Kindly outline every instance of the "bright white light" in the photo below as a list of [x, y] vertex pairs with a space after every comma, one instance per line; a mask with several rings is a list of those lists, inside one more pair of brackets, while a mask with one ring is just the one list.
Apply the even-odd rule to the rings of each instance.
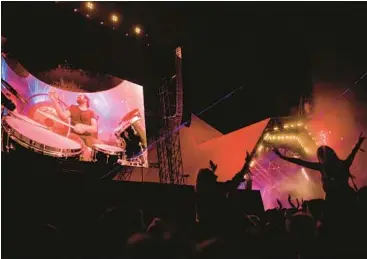
[[134, 29], [135, 34], [139, 35], [141, 32], [141, 28], [139, 26], [135, 26]]
[[306, 179], [308, 181], [309, 181], [309, 177], [308, 177], [307, 173], [303, 167], [302, 170], [301, 168], [302, 173]]
[[328, 139], [328, 135], [325, 131], [321, 131], [319, 134], [320, 139], [323, 145], [327, 145]]
[[87, 8], [91, 10], [95, 9], [94, 8], [94, 4], [91, 2], [87, 2], [86, 5]]
[[113, 23], [118, 22], [118, 16], [114, 14], [110, 16], [112, 17], [111, 18], [112, 22], [115, 22]]
[[253, 161], [255, 160], [251, 161], [250, 166], [251, 167], [253, 167], [255, 165], [255, 161]]

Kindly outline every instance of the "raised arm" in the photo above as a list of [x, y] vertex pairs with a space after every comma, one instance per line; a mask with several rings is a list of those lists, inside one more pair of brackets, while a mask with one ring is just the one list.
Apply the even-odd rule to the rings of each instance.
[[287, 157], [281, 154], [278, 149], [274, 149], [275, 154], [277, 154], [277, 156], [286, 161], [296, 164], [300, 166], [302, 166], [309, 169], [320, 171], [321, 169], [321, 167], [319, 163], [315, 162], [310, 162], [302, 160], [303, 159]]
[[365, 139], [365, 137], [363, 137], [363, 133], [361, 133], [359, 137], [359, 139], [349, 156], [347, 157], [346, 162], [349, 167], [351, 166], [355, 157], [355, 156], [359, 150], [360, 150], [364, 151], [361, 149], [360, 148], [362, 144]]
[[95, 118], [92, 118], [91, 121], [91, 125], [86, 126], [86, 131], [92, 134], [96, 134], [98, 132], [98, 128], [97, 121]]
[[238, 188], [237, 187], [244, 179], [244, 175], [249, 172], [250, 172], [249, 168], [250, 166], [251, 158], [252, 158], [248, 152], [246, 152], [246, 155], [245, 162], [241, 170], [232, 178], [231, 182], [234, 188]]
[[53, 90], [51, 90], [49, 94], [50, 98], [52, 101], [55, 107], [57, 113], [60, 118], [66, 121], [67, 121], [70, 116], [70, 112], [67, 110], [63, 110], [60, 105], [58, 97], [55, 91]]

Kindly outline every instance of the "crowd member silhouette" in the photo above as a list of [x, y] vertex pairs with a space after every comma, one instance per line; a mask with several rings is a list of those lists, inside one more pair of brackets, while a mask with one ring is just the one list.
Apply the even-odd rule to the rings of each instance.
[[222, 183], [217, 182], [218, 177], [215, 172], [218, 166], [211, 161], [210, 162], [209, 168], [204, 168], [199, 170], [196, 183], [197, 207], [197, 217], [203, 232], [209, 235], [225, 234], [234, 229], [230, 225], [234, 224], [236, 229], [241, 229], [239, 221], [244, 221], [238, 214], [234, 212], [229, 203], [228, 198], [237, 188], [240, 183], [244, 181], [244, 175], [249, 172], [249, 164], [251, 157], [248, 152], [244, 164], [240, 171], [229, 181]]
[[320, 172], [323, 186], [326, 196], [325, 200], [330, 201], [342, 198], [347, 201], [354, 198], [354, 190], [350, 187], [348, 182], [349, 178], [353, 177], [350, 173], [349, 169], [352, 164], [356, 154], [360, 149], [362, 144], [365, 139], [361, 133], [359, 140], [346, 160], [343, 160], [339, 158], [334, 150], [328, 146], [320, 146], [317, 151], [318, 162], [313, 162], [305, 161], [301, 159], [297, 158], [287, 157], [281, 154], [278, 149], [274, 149], [274, 152], [282, 159], [309, 169], [315, 170]]

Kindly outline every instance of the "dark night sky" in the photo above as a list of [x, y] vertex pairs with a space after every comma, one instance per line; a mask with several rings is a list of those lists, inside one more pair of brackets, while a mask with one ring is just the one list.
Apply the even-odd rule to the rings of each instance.
[[[225, 133], [271, 116], [288, 116], [290, 108], [297, 105], [301, 96], [310, 94], [314, 80], [328, 80], [350, 84], [367, 70], [366, 3], [314, 3], [212, 2], [148, 2], [99, 3], [98, 12], [91, 21], [72, 11], [79, 3], [2, 2], [2, 35], [8, 38], [7, 50], [35, 75], [67, 61], [77, 67], [87, 70], [111, 74], [144, 85], [147, 109], [154, 114], [157, 103], [156, 91], [162, 78], [173, 73], [173, 50], [180, 43], [183, 50], [185, 113], [197, 113], [241, 85], [243, 89], [205, 113], [201, 117], [220, 130]], [[123, 14], [123, 20], [116, 30], [98, 23], [107, 16], [110, 10]], [[141, 24], [149, 36], [137, 39], [125, 36], [133, 24]], [[152, 115], [147, 120], [155, 120], [156, 116]]]

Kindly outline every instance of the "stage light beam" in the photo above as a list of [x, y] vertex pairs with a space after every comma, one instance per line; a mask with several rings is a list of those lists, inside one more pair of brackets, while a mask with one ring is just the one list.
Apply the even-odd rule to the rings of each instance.
[[263, 149], [263, 145], [260, 145], [258, 149], [258, 152], [261, 152]]
[[303, 168], [301, 169], [303, 176], [307, 179], [305, 180], [309, 181], [309, 178], [307, 172], [306, 173], [305, 168]]

